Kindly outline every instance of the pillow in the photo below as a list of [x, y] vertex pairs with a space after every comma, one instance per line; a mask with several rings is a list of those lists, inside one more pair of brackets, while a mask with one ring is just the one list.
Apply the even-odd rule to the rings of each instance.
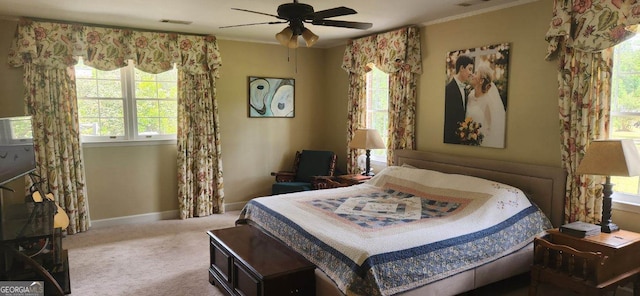
[[383, 187], [388, 183], [415, 184], [419, 186], [426, 186], [432, 188], [452, 189], [461, 191], [494, 194], [497, 189], [506, 190], [526, 198], [523, 192], [519, 189], [512, 186], [481, 178], [467, 175], [443, 173], [438, 171], [417, 168], [410, 166], [392, 166], [383, 170], [367, 183], [379, 187]]

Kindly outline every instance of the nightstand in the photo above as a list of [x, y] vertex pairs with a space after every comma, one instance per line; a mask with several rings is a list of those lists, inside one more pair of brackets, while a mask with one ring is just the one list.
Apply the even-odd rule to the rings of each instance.
[[342, 187], [346, 187], [363, 183], [371, 178], [371, 176], [366, 176], [358, 174], [353, 174], [349, 175], [330, 176], [332, 177], [324, 176], [314, 177], [313, 182], [314, 188], [321, 189], [335, 188]]
[[352, 174], [350, 175], [340, 175], [335, 178], [336, 180], [337, 181], [348, 186], [353, 185], [360, 184], [365, 182], [372, 178], [372, 176], [367, 176], [360, 174]]
[[[536, 244], [536, 248], [534, 256], [534, 265], [532, 269], [532, 287], [530, 295], [535, 294], [537, 282], [548, 282], [565, 288], [580, 289], [584, 291], [591, 291], [597, 294], [601, 292], [614, 289], [619, 285], [634, 282], [634, 295], [640, 295], [640, 233], [622, 230], [611, 233], [601, 233], [597, 235], [580, 238], [562, 233], [557, 229], [548, 230], [547, 243]], [[591, 254], [596, 254], [603, 259], [591, 268], [581, 261]], [[580, 276], [588, 279], [581, 281], [571, 281], [571, 279]], [[566, 274], [573, 275], [561, 280]], [[549, 253], [555, 254], [552, 259]]]

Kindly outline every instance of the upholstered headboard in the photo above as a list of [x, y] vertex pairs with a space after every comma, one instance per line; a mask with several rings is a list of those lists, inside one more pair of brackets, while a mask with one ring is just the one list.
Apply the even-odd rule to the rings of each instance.
[[428, 169], [442, 172], [469, 175], [507, 184], [519, 188], [532, 199], [549, 218], [555, 227], [562, 225], [564, 218], [563, 214], [566, 178], [566, 172], [561, 168], [519, 163], [484, 159], [472, 157], [458, 156], [422, 151], [409, 150], [395, 150], [395, 165], [407, 164], [420, 168]]

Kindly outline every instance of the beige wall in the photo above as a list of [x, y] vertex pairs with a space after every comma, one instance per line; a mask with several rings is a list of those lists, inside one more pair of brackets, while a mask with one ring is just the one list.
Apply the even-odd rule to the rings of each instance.
[[[542, 0], [531, 3], [484, 14], [422, 27], [423, 73], [418, 84], [417, 149], [553, 166], [560, 166], [557, 105], [556, 61], [544, 61], [546, 50], [545, 34], [551, 14], [552, 0]], [[271, 171], [290, 168], [295, 150], [303, 149], [329, 149], [338, 152], [340, 170], [345, 168], [346, 142], [345, 136], [348, 81], [346, 72], [340, 68], [344, 46], [327, 49], [301, 49], [289, 51], [281, 46], [220, 40], [219, 45], [223, 61], [221, 76], [216, 82], [220, 117], [226, 204], [237, 206], [254, 197], [269, 194], [272, 182]], [[511, 44], [509, 72], [506, 149], [499, 149], [442, 144], [445, 73], [445, 55], [450, 51], [504, 42]], [[177, 209], [175, 173], [175, 145], [147, 146], [84, 147], [91, 216], [93, 220], [173, 210]], [[292, 119], [253, 119], [247, 117], [247, 76], [290, 77], [296, 79], [296, 117]], [[22, 114], [22, 71], [1, 66], [0, 71], [0, 116]], [[6, 66], [6, 54], [16, 23], [0, 20], [0, 63]], [[640, 215], [614, 212], [614, 222], [617, 214], [624, 225], [640, 225]]]
[[[421, 27], [423, 67], [423, 73], [420, 77], [418, 88], [417, 117], [417, 149], [454, 154], [475, 156], [485, 158], [524, 162], [552, 166], [560, 166], [560, 142], [558, 131], [556, 61], [545, 61], [547, 43], [544, 39], [551, 15], [552, 0], [545, 0], [466, 18]], [[509, 71], [506, 148], [502, 149], [447, 144], [443, 144], [444, 92], [446, 80], [445, 69], [445, 59], [447, 52], [499, 43], [510, 43], [510, 58]], [[329, 91], [336, 97], [346, 100], [347, 87], [346, 75], [334, 75], [340, 71], [341, 59], [344, 46], [326, 50], [331, 63], [327, 71]], [[346, 102], [337, 102], [332, 106], [336, 112], [329, 114], [328, 120], [335, 124], [335, 129], [346, 125]], [[330, 140], [344, 142], [344, 139], [333, 136]]]
[[[273, 178], [269, 172], [291, 168], [296, 149], [335, 149], [333, 145], [323, 140], [323, 135], [329, 133], [325, 113], [329, 111], [325, 94], [325, 50], [301, 48], [295, 51], [276, 45], [260, 44], [220, 40], [219, 46], [223, 60], [222, 76], [217, 82], [217, 96], [220, 117], [226, 204], [239, 205], [253, 197], [269, 194]], [[106, 146], [85, 145], [83, 149], [91, 219], [95, 220], [176, 210], [178, 206], [176, 176], [176, 145]], [[295, 79], [295, 118], [247, 118], [247, 76], [288, 77]], [[3, 66], [0, 70], [0, 88], [3, 94], [0, 100], [0, 116], [23, 114], [22, 92], [22, 69], [9, 69], [6, 62], [7, 53], [17, 22], [0, 21], [0, 60]], [[20, 183], [12, 187], [23, 187]]]
[[[423, 73], [420, 77], [418, 88], [416, 149], [460, 155], [468, 155], [483, 158], [522, 162], [551, 166], [561, 166], [557, 93], [556, 60], [550, 61], [545, 60], [547, 44], [544, 37], [548, 28], [553, 0], [540, 0], [532, 3], [452, 21], [424, 26], [421, 29], [423, 64]], [[446, 54], [451, 51], [506, 42], [510, 43], [510, 51], [506, 147], [501, 149], [444, 144], [442, 140], [444, 113], [445, 61]], [[329, 91], [335, 96], [334, 113], [330, 113], [327, 119], [335, 128], [346, 127], [346, 117], [345, 103], [348, 86], [345, 75], [336, 75], [341, 64], [341, 55], [344, 50], [344, 46], [326, 50], [330, 63], [327, 72]], [[613, 210], [613, 220], [626, 230], [640, 231], [640, 214], [628, 211]], [[326, 137], [337, 146], [346, 148], [343, 137], [339, 132]]]
[[[466, 154], [486, 158], [525, 162], [553, 166], [560, 166], [560, 143], [558, 131], [556, 61], [545, 61], [546, 47], [544, 36], [548, 27], [551, 14], [552, 1], [538, 1], [533, 3], [454, 21], [428, 26], [422, 31], [423, 43], [424, 74], [420, 78], [418, 112], [418, 149], [430, 150], [458, 154]], [[442, 138], [444, 112], [445, 57], [448, 52], [461, 49], [471, 48], [498, 43], [510, 43], [510, 48], [506, 142], [505, 149], [483, 148], [444, 144]]]
[[[223, 62], [221, 76], [217, 83], [217, 94], [219, 105], [224, 173], [225, 198], [227, 203], [243, 202], [255, 197], [270, 194], [271, 185], [274, 180], [269, 172], [291, 168], [296, 150], [309, 149], [334, 149], [324, 141], [322, 136], [327, 125], [325, 114], [329, 110], [326, 105], [325, 88], [326, 81], [323, 70], [325, 66], [324, 50], [300, 48], [295, 51], [276, 45], [272, 45], [220, 40], [219, 45]], [[295, 118], [247, 118], [247, 76], [284, 77], [295, 78]]]
[[[0, 117], [24, 115], [25, 113], [24, 106], [21, 102], [23, 97], [23, 86], [22, 81], [23, 73], [22, 69], [9, 68], [7, 60], [10, 43], [14, 35], [16, 23], [0, 20]], [[6, 185], [15, 190], [20, 190], [25, 187], [23, 179], [17, 179]], [[4, 197], [13, 196], [12, 192], [4, 191]]]

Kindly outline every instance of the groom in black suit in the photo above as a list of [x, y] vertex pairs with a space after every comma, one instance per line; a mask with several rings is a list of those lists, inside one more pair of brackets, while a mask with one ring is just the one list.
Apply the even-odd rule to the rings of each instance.
[[445, 93], [445, 109], [444, 132], [444, 143], [460, 144], [460, 139], [456, 133], [459, 125], [458, 122], [464, 121], [466, 112], [466, 108], [467, 94], [464, 87], [468, 84], [474, 69], [474, 62], [471, 57], [464, 55], [460, 55], [456, 61], [456, 72], [454, 76], [446, 86]]

